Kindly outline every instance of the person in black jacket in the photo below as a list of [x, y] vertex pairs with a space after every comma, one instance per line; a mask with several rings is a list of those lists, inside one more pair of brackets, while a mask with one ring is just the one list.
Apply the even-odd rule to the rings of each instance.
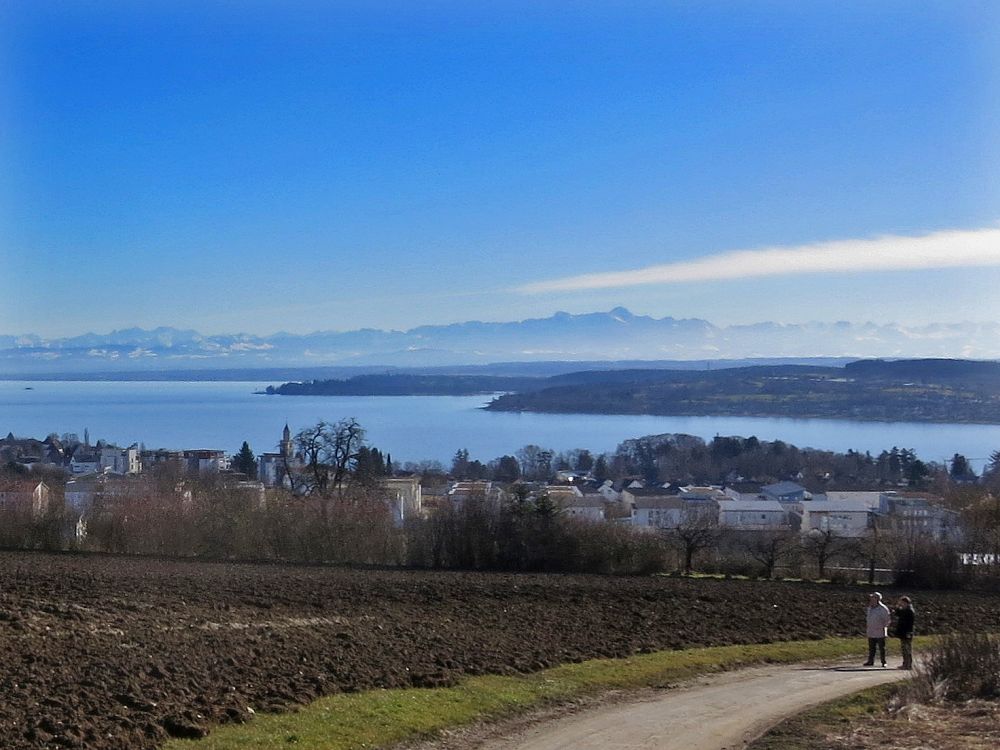
[[907, 595], [899, 598], [894, 614], [896, 618], [895, 636], [900, 640], [900, 649], [903, 659], [903, 663], [899, 669], [912, 670], [912, 641], [914, 633], [915, 613], [911, 600]]

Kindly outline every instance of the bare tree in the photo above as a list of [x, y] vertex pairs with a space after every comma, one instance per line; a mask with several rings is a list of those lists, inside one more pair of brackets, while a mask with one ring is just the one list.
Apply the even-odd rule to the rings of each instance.
[[848, 549], [850, 541], [829, 529], [825, 530], [817, 528], [813, 528], [804, 535], [802, 542], [802, 548], [805, 555], [816, 563], [818, 578], [826, 578], [826, 566], [831, 560]]
[[874, 512], [869, 512], [869, 526], [864, 535], [859, 540], [859, 550], [867, 562], [868, 574], [868, 583], [872, 585], [876, 583], [876, 575], [879, 564], [885, 564], [894, 557], [893, 550], [896, 540], [889, 530], [885, 528], [882, 519]]
[[745, 535], [742, 540], [743, 546], [748, 555], [762, 566], [766, 578], [772, 578], [775, 568], [781, 563], [793, 558], [798, 553], [798, 533], [787, 531], [751, 532]]
[[[311, 514], [315, 522], [303, 528], [303, 545], [310, 550], [310, 558], [329, 560], [344, 552], [344, 525], [349, 509], [344, 501], [352, 497], [351, 479], [359, 451], [364, 445], [364, 431], [354, 418], [331, 423], [322, 420], [299, 431], [293, 439], [302, 465], [297, 470], [293, 469], [288, 473], [294, 493], [302, 497], [307, 516]], [[340, 507], [335, 513], [335, 505]]]
[[321, 420], [312, 426], [304, 428], [295, 435], [294, 442], [303, 459], [304, 465], [294, 481], [295, 490], [307, 495], [322, 495], [343, 493], [349, 478], [352, 466], [364, 441], [364, 431], [354, 417], [331, 423]]
[[520, 465], [522, 474], [526, 479], [543, 481], [549, 478], [552, 471], [551, 467], [553, 455], [552, 451], [533, 444], [529, 444], [516, 451], [516, 457]]
[[[1000, 569], [1000, 510], [1000, 490], [983, 487], [974, 488], [965, 486], [949, 493], [948, 503], [960, 513], [964, 551], [981, 555], [988, 566], [991, 574], [995, 575]], [[979, 572], [984, 572], [982, 566]]]
[[669, 535], [672, 540], [681, 550], [683, 557], [683, 571], [688, 574], [692, 572], [694, 556], [700, 551], [714, 547], [718, 541], [720, 531], [718, 522], [717, 513], [705, 508], [690, 508], [682, 511], [680, 522], [670, 530]]

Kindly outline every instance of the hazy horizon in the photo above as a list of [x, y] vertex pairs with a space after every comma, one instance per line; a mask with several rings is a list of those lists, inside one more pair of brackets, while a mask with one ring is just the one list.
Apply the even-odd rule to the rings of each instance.
[[232, 369], [237, 371], [267, 368], [378, 367], [418, 368], [524, 362], [639, 362], [731, 360], [917, 358], [1000, 359], [1000, 323], [937, 324], [926, 326], [843, 322], [793, 324], [763, 323], [720, 326], [698, 318], [652, 318], [618, 307], [608, 311], [574, 315], [566, 313], [511, 322], [466, 321], [445, 326], [420, 326], [405, 330], [362, 329], [262, 336], [247, 333], [207, 335], [190, 328], [118, 329], [106, 334], [88, 333], [75, 337], [46, 339], [31, 335], [0, 336], [0, 373], [46, 375], [65, 373], [184, 371], [194, 369]]
[[414, 322], [407, 327], [393, 328], [380, 328], [373, 325], [347, 328], [307, 328], [300, 330], [278, 329], [261, 331], [245, 330], [210, 330], [192, 326], [182, 326], [165, 322], [147, 326], [124, 324], [105, 329], [80, 329], [47, 336], [31, 330], [15, 331], [0, 330], [0, 337], [11, 338], [36, 336], [47, 341], [72, 339], [89, 335], [106, 336], [134, 330], [149, 333], [159, 330], [193, 332], [206, 337], [243, 336], [266, 338], [283, 335], [302, 336], [331, 333], [336, 334], [371, 330], [388, 333], [407, 333], [416, 329], [455, 326], [466, 324], [502, 325], [544, 320], [566, 316], [576, 317], [590, 315], [611, 314], [620, 308], [637, 318], [650, 318], [654, 320], [702, 321], [720, 328], [747, 327], [772, 325], [793, 327], [818, 325], [889, 326], [920, 328], [942, 326], [994, 324], [998, 321], [988, 319], [936, 320], [915, 324], [897, 320], [851, 319], [843, 318], [822, 320], [813, 318], [804, 318], [796, 320], [747, 320], [731, 323], [674, 313], [660, 316], [639, 311], [623, 305], [616, 305], [609, 309], [596, 309], [573, 313], [563, 310], [554, 310], [551, 314], [518, 318], [506, 317], [463, 319], [457, 318], [442, 323], [428, 322]]

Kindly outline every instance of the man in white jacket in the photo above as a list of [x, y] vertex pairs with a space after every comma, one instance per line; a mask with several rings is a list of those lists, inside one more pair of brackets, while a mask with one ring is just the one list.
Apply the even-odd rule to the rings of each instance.
[[868, 645], [868, 658], [863, 666], [874, 666], [875, 653], [878, 648], [882, 667], [886, 667], [885, 645], [888, 629], [891, 619], [891, 615], [887, 606], [882, 603], [882, 594], [874, 591], [870, 596], [866, 614]]

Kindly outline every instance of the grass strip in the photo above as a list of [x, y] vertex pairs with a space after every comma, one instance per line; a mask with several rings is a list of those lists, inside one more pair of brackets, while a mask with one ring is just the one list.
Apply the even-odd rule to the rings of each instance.
[[889, 699], [900, 686], [890, 683], [867, 689], [821, 705], [781, 722], [749, 745], [746, 750], [815, 750], [827, 746], [827, 738], [834, 734], [843, 735], [852, 724], [885, 712]]
[[359, 693], [338, 694], [322, 698], [293, 713], [259, 715], [244, 725], [223, 725], [201, 740], [170, 740], [164, 750], [268, 750], [280, 748], [302, 750], [347, 750], [379, 748], [435, 735], [443, 730], [486, 720], [496, 720], [541, 707], [615, 689], [665, 687], [674, 682], [710, 673], [770, 663], [787, 663], [843, 657], [860, 653], [865, 646], [858, 638], [820, 640], [654, 652], [623, 659], [600, 659], [565, 665], [526, 675], [469, 677], [450, 688], [373, 690]]

